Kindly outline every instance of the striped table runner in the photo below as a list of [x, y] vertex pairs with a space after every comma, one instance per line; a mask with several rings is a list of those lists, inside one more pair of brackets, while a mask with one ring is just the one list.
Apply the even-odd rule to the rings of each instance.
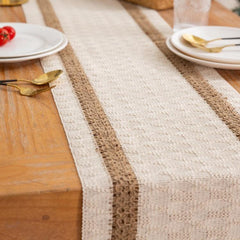
[[239, 239], [240, 233], [240, 141], [240, 96], [215, 70], [195, 65], [175, 56], [166, 48], [165, 39], [172, 33], [171, 29], [156, 11], [139, 7], [115, 0], [42, 0], [32, 0], [23, 6], [27, 22], [46, 25], [64, 31], [70, 42], [67, 48], [58, 54], [42, 59], [41, 63], [45, 71], [61, 68], [66, 73], [58, 80], [57, 87], [52, 91], [69, 143], [83, 188], [82, 240], [164, 240]]

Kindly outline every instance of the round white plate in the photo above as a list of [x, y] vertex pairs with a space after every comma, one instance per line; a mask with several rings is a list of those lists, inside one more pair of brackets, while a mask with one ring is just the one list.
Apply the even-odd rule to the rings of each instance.
[[225, 69], [236, 70], [240, 70], [240, 64], [236, 64], [222, 63], [209, 61], [196, 58], [192, 57], [181, 52], [172, 45], [171, 40], [169, 37], [166, 41], [166, 44], [170, 51], [182, 58], [195, 63], [209, 67], [216, 68]]
[[[172, 35], [171, 40], [172, 44], [179, 50], [193, 57], [216, 62], [229, 63], [240, 63], [240, 46], [229, 47], [224, 49], [219, 53], [209, 53], [197, 48], [193, 47], [184, 40], [182, 38], [182, 34], [187, 33], [195, 35], [208, 40], [216, 38], [229, 37], [240, 37], [240, 28], [225, 27], [211, 26], [202, 26], [200, 27], [196, 27], [184, 29], [177, 32]], [[214, 42], [208, 44], [207, 47], [215, 47], [222, 46], [228, 44], [240, 43], [240, 39], [238, 40], [221, 40]]]
[[56, 53], [60, 51], [66, 47], [68, 43], [68, 42], [67, 38], [63, 35], [63, 42], [57, 47], [47, 52], [42, 53], [28, 56], [24, 57], [7, 58], [0, 58], [0, 63], [7, 63], [22, 62], [24, 61], [36, 59], [48, 56]]
[[23, 23], [12, 23], [6, 22], [4, 23], [0, 22], [0, 28], [4, 26], [12, 26], [16, 31], [16, 37], [4, 45], [0, 47], [0, 58], [23, 57], [43, 53], [49, 51], [55, 48], [60, 45], [63, 41], [63, 34], [59, 31], [55, 29], [43, 26]]

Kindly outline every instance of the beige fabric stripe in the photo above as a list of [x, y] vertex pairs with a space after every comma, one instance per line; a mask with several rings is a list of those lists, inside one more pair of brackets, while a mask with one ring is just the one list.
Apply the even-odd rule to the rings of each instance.
[[[72, 83], [86, 118], [88, 122], [106, 166], [112, 179], [113, 185], [113, 200], [112, 239], [115, 240], [132, 240], [136, 239], [137, 227], [138, 201], [139, 187], [137, 179], [117, 137], [114, 130], [111, 125], [89, 81], [70, 44], [60, 54], [61, 57]], [[43, 14], [46, 25], [62, 31], [62, 28], [49, 0], [38, 0], [39, 6]]]
[[234, 108], [228, 103], [224, 97], [211, 86], [194, 67], [194, 64], [183, 59], [170, 52], [165, 43], [166, 39], [164, 37], [152, 24], [141, 11], [137, 6], [121, 1], [122, 4], [128, 12], [133, 18], [140, 27], [145, 33], [156, 45], [172, 63], [184, 77], [209, 105], [215, 112], [218, 116], [240, 140], [240, 116]]

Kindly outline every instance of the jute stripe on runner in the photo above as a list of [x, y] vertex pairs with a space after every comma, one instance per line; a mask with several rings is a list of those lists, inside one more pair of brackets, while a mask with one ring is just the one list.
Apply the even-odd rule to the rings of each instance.
[[[82, 214], [82, 224], [78, 227], [82, 234], [82, 239], [94, 239], [105, 240], [111, 238], [112, 224], [112, 182], [101, 156], [97, 150], [96, 152], [96, 145], [83, 113], [81, 106], [72, 86], [72, 84], [67, 74], [63, 63], [58, 55], [53, 55], [48, 57], [41, 59], [41, 63], [45, 72], [46, 72], [56, 69], [63, 69], [64, 73], [57, 81], [53, 93], [54, 99], [66, 133], [76, 166], [78, 172], [81, 180], [83, 190], [81, 194], [83, 195]], [[36, 0], [32, 0], [22, 6], [28, 23], [45, 25], [43, 17]]]
[[[197, 71], [199, 71], [203, 78], [207, 79], [210, 84], [220, 93], [222, 94], [225, 100], [231, 104], [238, 113], [239, 115], [240, 113], [240, 103], [239, 92], [232, 87], [225, 79], [224, 76], [219, 74], [219, 71], [221, 74], [221, 71], [227, 74], [233, 72], [233, 71], [216, 70], [211, 68], [207, 68], [199, 65], [195, 67]], [[227, 77], [229, 80], [231, 76], [227, 76]]]
[[[112, 211], [113, 215], [112, 224], [112, 238], [110, 239], [116, 240], [121, 238], [130, 240], [135, 239], [137, 231], [137, 220], [138, 198], [138, 183], [135, 175], [123, 151], [120, 143], [95, 93], [83, 69], [70, 44], [60, 53], [61, 59], [72, 82], [77, 96], [79, 100], [86, 118], [92, 131], [98, 147], [107, 168], [112, 179], [113, 185], [113, 196]], [[48, 0], [37, 0], [43, 15], [46, 25], [57, 29], [63, 31], [59, 21], [51, 4]]]

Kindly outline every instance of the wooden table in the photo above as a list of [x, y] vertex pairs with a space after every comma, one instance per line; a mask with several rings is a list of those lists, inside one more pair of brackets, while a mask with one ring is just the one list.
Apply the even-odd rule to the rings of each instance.
[[[13, 90], [6, 91], [6, 87], [0, 87], [0, 102], [1, 106], [0, 131], [0, 179], [0, 239], [8, 240], [12, 239], [17, 240], [37, 240], [42, 239], [47, 240], [62, 239], [66, 240], [70, 239], [75, 240], [80, 239], [81, 233], [81, 209], [82, 199], [81, 184], [78, 177], [68, 144], [56, 107], [50, 91], [34, 98], [22, 97]], [[43, 72], [39, 60], [28, 61], [28, 62], [13, 64], [0, 64], [0, 79], [22, 78], [22, 77], [31, 79]], [[210, 17], [210, 25], [220, 25], [240, 27], [240, 18], [216, 2], [213, 2]], [[0, 21], [5, 22], [25, 22], [24, 14], [21, 7], [0, 7]], [[217, 71], [240, 93], [239, 71], [219, 70]], [[158, 11], [162, 17], [172, 26], [173, 21], [173, 10]]]

